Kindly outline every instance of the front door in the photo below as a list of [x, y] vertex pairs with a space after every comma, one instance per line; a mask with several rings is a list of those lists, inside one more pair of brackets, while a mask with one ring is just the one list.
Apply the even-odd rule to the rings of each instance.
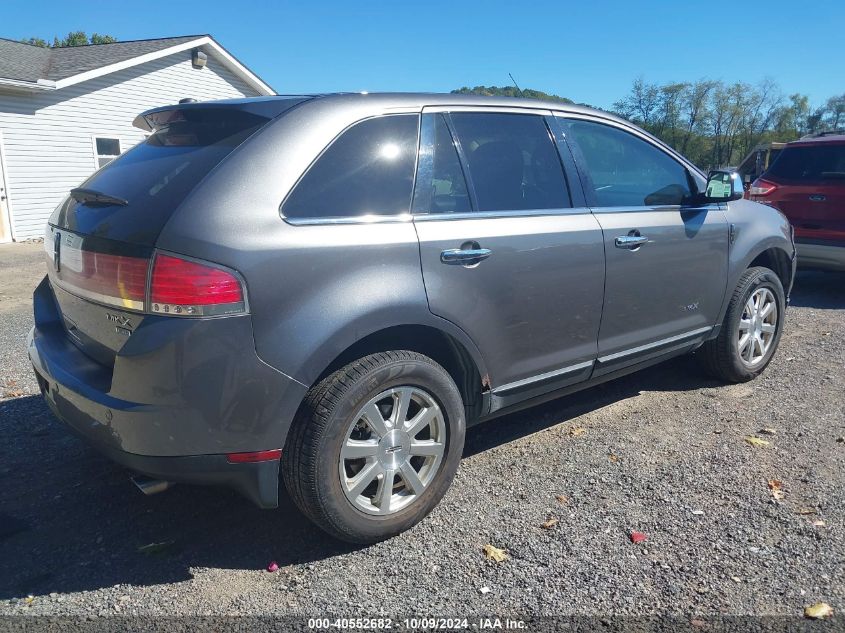
[[580, 199], [573, 200], [545, 116], [511, 111], [425, 112], [422, 125], [420, 160], [414, 200], [414, 220], [420, 243], [423, 275], [431, 312], [457, 324], [476, 342], [488, 367], [495, 407], [588, 378], [595, 359], [604, 280], [604, 254], [599, 224]]
[[729, 227], [723, 211], [718, 205], [689, 206], [692, 191], [700, 186], [686, 167], [666, 151], [644, 138], [617, 126], [584, 119], [563, 119], [562, 123], [568, 140], [574, 142], [576, 157], [581, 163], [587, 198], [602, 228], [606, 258], [605, 300], [598, 342], [598, 362], [594, 375], [599, 376], [699, 342], [709, 333], [718, 320], [726, 287], [729, 243]]
[[3, 143], [2, 134], [0, 134], [0, 243], [11, 241], [11, 225], [9, 212], [7, 184], [6, 175], [4, 170], [3, 153]]

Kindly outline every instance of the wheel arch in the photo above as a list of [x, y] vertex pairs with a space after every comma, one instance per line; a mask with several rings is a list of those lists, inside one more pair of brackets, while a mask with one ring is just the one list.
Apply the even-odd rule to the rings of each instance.
[[780, 280], [786, 294], [788, 294], [793, 280], [793, 272], [792, 261], [788, 253], [782, 248], [776, 246], [772, 246], [760, 252], [747, 264], [746, 269], [757, 266], [762, 266], [773, 270], [777, 275]]
[[312, 387], [336, 370], [353, 361], [369, 354], [394, 350], [409, 350], [428, 356], [443, 367], [450, 374], [461, 394], [469, 423], [481, 417], [486, 411], [488, 404], [489, 380], [483, 360], [472, 342], [432, 325], [404, 324], [384, 328], [373, 332], [359, 339], [336, 355], [313, 382]]

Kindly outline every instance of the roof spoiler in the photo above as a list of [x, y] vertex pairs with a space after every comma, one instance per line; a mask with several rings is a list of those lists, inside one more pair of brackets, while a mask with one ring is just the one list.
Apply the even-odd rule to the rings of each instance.
[[274, 118], [296, 105], [314, 97], [298, 96], [279, 96], [200, 102], [185, 102], [154, 108], [140, 113], [133, 121], [133, 126], [147, 132], [152, 132], [156, 129], [171, 122], [190, 119], [190, 111], [228, 110], [244, 112], [268, 119]]

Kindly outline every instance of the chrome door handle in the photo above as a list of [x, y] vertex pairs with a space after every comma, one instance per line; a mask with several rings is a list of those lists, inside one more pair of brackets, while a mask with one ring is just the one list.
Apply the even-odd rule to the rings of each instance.
[[630, 249], [635, 249], [648, 242], [648, 237], [639, 235], [627, 235], [623, 236], [619, 236], [615, 238], [615, 245], [617, 248]]
[[442, 263], [452, 265], [459, 265], [468, 266], [477, 264], [490, 256], [493, 252], [489, 249], [483, 248], [474, 248], [472, 249], [449, 249], [441, 252], [440, 259]]

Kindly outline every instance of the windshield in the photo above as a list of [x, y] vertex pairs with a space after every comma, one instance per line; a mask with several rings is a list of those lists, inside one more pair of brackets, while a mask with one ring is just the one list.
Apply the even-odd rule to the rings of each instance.
[[784, 149], [769, 169], [768, 174], [784, 180], [815, 182], [829, 180], [845, 179], [845, 144], [831, 144], [822, 145], [792, 146]]

